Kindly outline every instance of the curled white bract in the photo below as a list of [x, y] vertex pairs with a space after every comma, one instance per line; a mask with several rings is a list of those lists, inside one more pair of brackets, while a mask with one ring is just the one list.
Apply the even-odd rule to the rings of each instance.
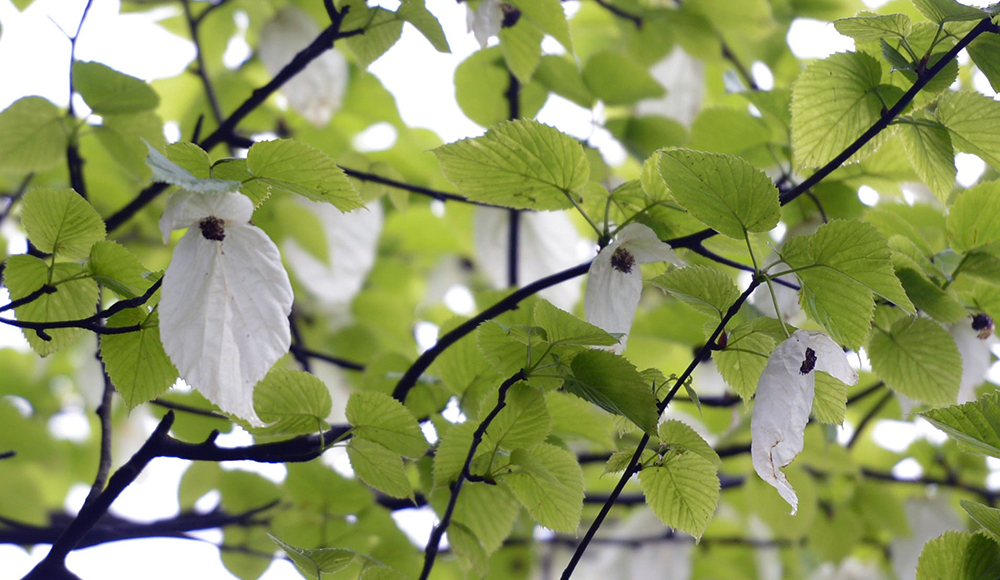
[[666, 261], [678, 266], [686, 265], [674, 252], [669, 245], [659, 240], [655, 233], [645, 225], [634, 223], [622, 228], [615, 240], [600, 251], [589, 268], [584, 304], [586, 320], [610, 333], [622, 334], [619, 343], [612, 350], [618, 353], [624, 350], [639, 302], [642, 289], [642, 277], [640, 264]]
[[750, 449], [755, 470], [762, 479], [776, 488], [779, 493], [792, 507], [792, 515], [797, 511], [797, 495], [782, 471], [803, 449], [805, 428], [811, 411], [815, 386], [815, 371], [822, 371], [849, 385], [857, 384], [858, 374], [851, 366], [843, 350], [831, 339], [821, 332], [798, 330], [789, 338], [777, 345], [769, 357], [758, 383], [751, 422], [752, 443]]
[[171, 262], [164, 275], [159, 306], [161, 339], [166, 353], [177, 368], [182, 379], [223, 410], [258, 426], [263, 426], [253, 407], [253, 387], [288, 350], [290, 343], [289, 316], [293, 299], [292, 289], [277, 247], [263, 231], [249, 223], [254, 204], [241, 193], [201, 194], [182, 190], [173, 194], [160, 221], [160, 228], [165, 240], [173, 229], [188, 229], [175, 248]]
[[483, 0], [476, 9], [467, 8], [467, 22], [468, 30], [472, 32], [482, 48], [487, 46], [489, 38], [498, 35], [500, 30], [503, 17], [501, 5], [501, 0]]

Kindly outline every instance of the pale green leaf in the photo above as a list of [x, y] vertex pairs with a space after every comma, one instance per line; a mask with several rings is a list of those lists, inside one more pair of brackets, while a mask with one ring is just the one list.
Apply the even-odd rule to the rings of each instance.
[[332, 404], [329, 391], [325, 384], [313, 374], [301, 371], [274, 368], [255, 386], [253, 396], [254, 407], [259, 418], [269, 425], [258, 431], [269, 434], [300, 434], [317, 432], [323, 429], [326, 417], [330, 414]]
[[952, 249], [962, 254], [980, 248], [991, 246], [1000, 240], [1000, 182], [990, 181], [981, 183], [961, 193], [949, 211], [947, 219], [947, 229]]
[[568, 22], [560, 0], [511, 0], [507, 2], [517, 8], [540, 29], [560, 42], [568, 52], [573, 53], [573, 45], [571, 40]]
[[317, 202], [328, 202], [344, 212], [361, 207], [363, 202], [340, 167], [325, 153], [308, 145], [291, 140], [280, 139], [271, 141], [255, 143], [250, 149], [247, 158], [247, 169], [257, 178], [267, 184], [273, 189], [300, 195]]
[[720, 492], [720, 485], [715, 465], [703, 456], [693, 452], [671, 451], [664, 457], [662, 464], [644, 467], [639, 474], [640, 483], [648, 505], [664, 524], [688, 533], [700, 540], [718, 504]]
[[396, 11], [397, 15], [414, 26], [434, 47], [438, 52], [449, 53], [450, 48], [439, 21], [425, 6], [424, 0], [403, 0]]
[[212, 172], [215, 178], [240, 182], [239, 191], [251, 199], [254, 203], [255, 209], [260, 207], [269, 197], [271, 193], [271, 187], [263, 180], [256, 180], [247, 168], [247, 159], [224, 159], [214, 165]]
[[375, 565], [367, 565], [364, 569], [361, 575], [361, 580], [410, 580], [409, 577], [395, 569], [387, 566]]
[[113, 69], [101, 63], [76, 61], [72, 66], [74, 88], [81, 96], [94, 113], [101, 115], [120, 113], [132, 113], [155, 109], [159, 104], [160, 100], [158, 95], [146, 82]]
[[148, 272], [135, 255], [123, 246], [111, 240], [104, 240], [98, 242], [91, 247], [89, 260], [87, 264], [88, 270], [100, 285], [111, 290], [121, 298], [130, 299], [142, 295], [156, 279], [147, 276]]
[[904, 38], [912, 32], [912, 25], [909, 17], [904, 14], [877, 15], [870, 13], [864, 13], [864, 15], [836, 20], [833, 24], [838, 32], [853, 39], [857, 42], [876, 42], [884, 38]]
[[911, 0], [918, 11], [930, 20], [939, 24], [947, 22], [980, 20], [989, 17], [988, 13], [978, 8], [962, 4], [954, 0]]
[[511, 386], [507, 393], [504, 407], [489, 425], [483, 444], [493, 449], [502, 448], [508, 450], [532, 446], [545, 440], [552, 428], [552, 419], [547, 409], [544, 396], [539, 390], [522, 383]]
[[977, 533], [949, 531], [925, 544], [917, 565], [916, 580], [994, 580], [1000, 567], [1000, 546], [984, 533]]
[[672, 269], [653, 279], [652, 283], [702, 313], [721, 320], [727, 311], [737, 299], [740, 293], [730, 277], [715, 268], [702, 265], [696, 265], [688, 267]]
[[658, 414], [652, 388], [629, 361], [622, 357], [606, 351], [592, 350], [578, 354], [571, 362], [572, 376], [565, 379], [563, 389], [608, 411], [626, 417], [651, 435], [655, 435]]
[[510, 207], [541, 210], [562, 209], [572, 206], [572, 199], [579, 199], [580, 192], [588, 180], [590, 173], [589, 163], [579, 142], [555, 129], [532, 120], [522, 120], [502, 123], [493, 127], [482, 137], [463, 140], [434, 149], [446, 177], [466, 196], [477, 201]]
[[511, 533], [520, 510], [517, 499], [502, 486], [481, 482], [467, 482], [463, 486], [457, 501], [452, 520], [467, 527], [481, 543], [487, 554], [491, 554], [500, 548]]
[[428, 445], [417, 421], [410, 411], [398, 401], [387, 395], [376, 391], [359, 391], [352, 394], [347, 404], [346, 416], [353, 429], [355, 437], [368, 439], [406, 457], [419, 458], [426, 453]]
[[[152, 170], [153, 176], [156, 180], [181, 187], [186, 190], [198, 193], [222, 193], [236, 191], [240, 186], [240, 182], [231, 180], [199, 178], [183, 167], [175, 163], [155, 149], [151, 144], [147, 143], [148, 152], [146, 162]], [[183, 159], [189, 159], [190, 151], [186, 151]]]
[[546, 300], [539, 300], [536, 304], [534, 310], [534, 322], [546, 331], [547, 343], [552, 344], [609, 346], [617, 344], [618, 340], [607, 332], [600, 328], [584, 321], [571, 314], [556, 307]]
[[574, 454], [562, 448], [543, 443], [528, 449], [518, 449], [510, 455], [512, 471], [497, 479], [509, 489], [537, 523], [558, 532], [574, 533], [580, 520], [584, 490], [583, 474]]
[[728, 335], [725, 348], [712, 354], [712, 356], [723, 379], [740, 397], [747, 401], [754, 395], [762, 372], [766, 365], [768, 356], [776, 344], [775, 339], [762, 329], [760, 319], [756, 319], [735, 327]]
[[[456, 101], [464, 114], [476, 123], [484, 127], [488, 127], [511, 119], [511, 104], [506, 95], [510, 87], [510, 74], [501, 46], [494, 46], [473, 53], [456, 67], [454, 77]], [[548, 92], [540, 83], [531, 82], [522, 85], [517, 93], [519, 114], [523, 118], [530, 118], [535, 116], [544, 104], [548, 96]]]
[[1000, 168], [1000, 103], [990, 98], [973, 91], [946, 91], [939, 101], [935, 114], [938, 121], [950, 131], [953, 145], [959, 151], [975, 154], [995, 168]]
[[334, 548], [302, 549], [290, 545], [269, 534], [270, 539], [281, 548], [303, 574], [307, 577], [314, 580], [321, 580], [325, 574], [333, 574], [344, 569], [352, 563], [360, 556], [351, 550]]
[[527, 84], [531, 79], [540, 62], [542, 54], [541, 45], [543, 34], [533, 23], [526, 19], [519, 19], [515, 25], [510, 27], [502, 27], [499, 33], [500, 47], [508, 67], [521, 84]]
[[582, 75], [576, 62], [563, 56], [555, 55], [543, 55], [535, 73], [535, 79], [553, 92], [565, 98], [582, 107], [590, 109], [594, 103], [594, 98], [583, 81]]
[[412, 486], [405, 472], [403, 463], [400, 455], [377, 443], [362, 438], [353, 438], [349, 443], [347, 449], [352, 468], [357, 476], [368, 485], [390, 496], [398, 498], [413, 498]]
[[778, 192], [770, 178], [745, 160], [727, 155], [706, 153], [683, 149], [669, 149], [662, 152], [659, 157], [660, 174], [675, 200], [699, 220], [723, 234], [736, 239], [743, 239], [747, 232], [765, 232], [776, 226], [780, 215]]
[[342, 11], [345, 6], [351, 6], [341, 25], [342, 30], [350, 30], [363, 29], [365, 33], [344, 39], [348, 49], [355, 57], [361, 67], [366, 69], [398, 41], [402, 32], [404, 21], [394, 12], [378, 7], [371, 8], [367, 7], [365, 0], [350, 0], [340, 4]]
[[634, 454], [634, 450], [620, 450], [611, 454], [605, 465], [602, 475], [621, 473], [628, 467]]
[[727, 154], [738, 155], [751, 148], [769, 142], [772, 136], [769, 128], [763, 120], [753, 117], [747, 111], [723, 107], [713, 107], [702, 110], [692, 124], [690, 139], [687, 145], [692, 149]]
[[552, 434], [567, 440], [578, 438], [589, 440], [604, 448], [614, 448], [614, 440], [611, 435], [615, 430], [611, 415], [579, 398], [560, 391], [553, 391], [546, 394], [546, 405], [552, 420]]
[[929, 120], [920, 119], [916, 122], [900, 124], [898, 131], [907, 155], [914, 169], [942, 204], [946, 205], [953, 189], [957, 172], [951, 138], [948, 131], [944, 126]]
[[472, 571], [480, 577], [484, 577], [489, 569], [489, 557], [482, 545], [473, 533], [465, 525], [453, 520], [448, 528], [448, 541], [451, 549], [457, 558], [459, 567], [466, 571]]
[[719, 466], [722, 461], [717, 452], [692, 428], [679, 420], [668, 420], [660, 424], [658, 428], [658, 436], [661, 444], [671, 449], [677, 449], [696, 454], [711, 462], [714, 466]]
[[505, 327], [494, 321], [488, 321], [479, 326], [477, 333], [477, 344], [482, 354], [486, 359], [500, 375], [505, 377], [510, 376], [526, 365], [528, 347], [511, 336], [511, 329]]
[[167, 391], [177, 379], [178, 372], [164, 351], [159, 335], [158, 316], [157, 312], [149, 313], [143, 307], [123, 310], [108, 319], [109, 326], [124, 326], [141, 325], [142, 329], [136, 333], [102, 335], [100, 341], [100, 356], [104, 363], [106, 372], [129, 409], [153, 399]]
[[982, 526], [984, 531], [997, 542], [1000, 542], [1000, 509], [987, 506], [980, 503], [967, 500], [961, 500], [960, 504], [970, 517]]
[[[883, 105], [876, 93], [882, 72], [880, 63], [869, 55], [859, 52], [835, 53], [826, 59], [812, 63], [799, 76], [793, 87], [792, 96], [792, 142], [796, 165], [800, 167], [812, 167], [824, 165], [846, 148], [879, 119]], [[869, 153], [877, 148], [878, 138], [871, 141], [860, 153]]]
[[905, 317], [895, 322], [888, 332], [880, 329], [874, 330], [869, 344], [868, 353], [874, 373], [892, 389], [908, 397], [934, 405], [944, 405], [954, 403], [957, 397], [961, 375], [962, 360], [953, 338], [944, 328], [929, 319]]
[[815, 376], [815, 392], [811, 412], [815, 419], [827, 425], [841, 425], [846, 417], [848, 393], [847, 385], [824, 372], [816, 371]]
[[588, 59], [583, 68], [582, 75], [589, 92], [609, 106], [618, 106], [629, 105], [646, 98], [657, 98], [666, 94], [663, 86], [642, 66], [619, 51], [611, 50], [595, 54]]
[[[473, 441], [473, 436], [476, 426], [472, 421], [454, 425], [450, 425], [447, 430], [441, 433], [434, 457], [433, 472], [434, 486], [441, 487], [458, 478], [461, 473]], [[489, 452], [488, 448], [481, 445], [476, 449], [476, 456]]]
[[67, 132], [63, 124], [63, 112], [49, 101], [41, 97], [29, 96], [16, 101], [0, 113], [0, 171], [25, 173], [49, 170], [65, 160], [68, 140]]
[[[967, 316], [967, 311], [960, 301], [953, 296], [953, 291], [947, 291], [943, 290], [914, 268], [897, 266], [896, 272], [908, 296], [916, 307], [939, 322], [948, 323], [955, 322]], [[897, 264], [900, 260], [894, 255], [894, 260]]]
[[923, 413], [924, 418], [962, 444], [965, 448], [974, 452], [1000, 458], [1000, 394], [993, 392], [977, 400], [960, 405], [930, 410]]
[[972, 60], [989, 81], [994, 91], [1000, 91], [1000, 35], [994, 34], [982, 34], [967, 46], [967, 50]]
[[211, 159], [207, 153], [199, 146], [190, 142], [179, 142], [168, 144], [164, 149], [164, 154], [170, 161], [188, 172], [198, 179], [207, 179], [212, 177], [212, 164]]
[[59, 258], [80, 259], [88, 256], [93, 245], [105, 237], [105, 224], [92, 206], [72, 189], [45, 189], [39, 188], [30, 190], [24, 197], [21, 218], [23, 226], [31, 242], [43, 252], [56, 254]]

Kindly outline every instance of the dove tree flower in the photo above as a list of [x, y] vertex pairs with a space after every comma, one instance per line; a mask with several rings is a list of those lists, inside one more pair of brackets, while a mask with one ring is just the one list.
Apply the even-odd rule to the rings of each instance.
[[762, 479], [776, 488], [781, 496], [791, 505], [793, 516], [797, 509], [797, 495], [781, 469], [788, 465], [803, 450], [804, 432], [810, 413], [814, 396], [816, 371], [822, 371], [849, 385], [855, 385], [859, 378], [842, 349], [830, 338], [821, 332], [798, 330], [789, 338], [777, 345], [769, 357], [758, 383], [751, 422], [751, 451], [753, 466]]
[[175, 248], [171, 262], [164, 275], [159, 306], [161, 340], [165, 351], [178, 370], [180, 377], [221, 409], [258, 426], [264, 425], [253, 408], [253, 388], [290, 347], [289, 317], [293, 300], [293, 292], [278, 249], [264, 232], [249, 222], [254, 209], [252, 200], [237, 192], [203, 193], [181, 190], [171, 196], [159, 224], [165, 243], [174, 229], [188, 229]]
[[590, 266], [584, 303], [587, 321], [611, 333], [621, 334], [620, 342], [613, 349], [616, 353], [624, 350], [641, 295], [642, 285], [641, 264], [667, 261], [677, 266], [685, 265], [668, 244], [662, 242], [650, 228], [642, 224], [633, 223], [622, 228], [614, 241], [601, 250]]

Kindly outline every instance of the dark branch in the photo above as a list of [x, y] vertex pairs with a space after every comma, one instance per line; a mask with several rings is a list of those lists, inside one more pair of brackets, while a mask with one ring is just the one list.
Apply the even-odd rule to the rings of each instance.
[[103, 388], [102, 401], [96, 411], [101, 427], [100, 453], [97, 473], [90, 491], [84, 503], [85, 506], [95, 501], [104, 488], [111, 468], [112, 460], [112, 431], [111, 412], [114, 387], [107, 373], [103, 360], [96, 356], [100, 362], [104, 384]]
[[364, 364], [359, 363], [305, 348], [297, 344], [292, 344], [290, 350], [297, 360], [300, 356], [306, 358], [313, 358], [327, 362], [348, 370], [363, 372], [366, 368]]
[[205, 63], [198, 31], [198, 20], [195, 19], [191, 11], [190, 0], [182, 0], [184, 13], [191, 39], [195, 49], [196, 63], [196, 74], [200, 78], [205, 94], [207, 100], [217, 125], [221, 125], [223, 121], [223, 116], [220, 105], [213, 86], [208, 76], [208, 72]]
[[[734, 261], [713, 252], [704, 247], [704, 245], [699, 243], [689, 248], [690, 251], [712, 260], [718, 263], [732, 267], [741, 270], [754, 273], [754, 267]], [[792, 289], [797, 291], [801, 289], [798, 285], [775, 277], [772, 282]]]
[[364, 181], [368, 181], [400, 189], [442, 201], [453, 201], [488, 207], [505, 208], [498, 206], [468, 199], [464, 196], [409, 184], [395, 180], [372, 173], [356, 170], [341, 166], [341, 168], [347, 176]]
[[853, 447], [866, 427], [889, 401], [893, 398], [893, 393], [890, 391], [885, 393], [883, 397], [866, 413], [859, 423], [855, 431], [852, 435], [846, 446], [849, 449]]

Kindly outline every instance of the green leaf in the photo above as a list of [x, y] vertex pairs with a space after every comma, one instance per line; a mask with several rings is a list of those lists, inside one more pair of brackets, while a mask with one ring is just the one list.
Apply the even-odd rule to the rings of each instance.
[[768, 356], [778, 342], [762, 328], [762, 319], [756, 319], [738, 326], [729, 333], [725, 349], [715, 352], [712, 356], [723, 379], [744, 401], [748, 401], [754, 395], [762, 372], [766, 365]]
[[574, 533], [580, 520], [584, 490], [583, 474], [574, 454], [562, 448], [543, 443], [528, 449], [518, 449], [511, 453], [510, 460], [513, 471], [497, 479], [509, 489], [537, 523], [558, 532]]
[[346, 568], [360, 556], [352, 550], [332, 548], [302, 549], [289, 545], [272, 535], [268, 534], [271, 540], [280, 547], [305, 576], [314, 580], [321, 580], [324, 574], [333, 574]]
[[962, 444], [965, 448], [974, 452], [1000, 458], [1000, 394], [993, 392], [975, 401], [960, 405], [926, 411], [922, 414], [924, 418]]
[[367, 565], [364, 569], [361, 575], [361, 580], [410, 580], [408, 576], [391, 567], [379, 565]]
[[[151, 144], [147, 143], [148, 152], [146, 162], [152, 170], [153, 176], [156, 180], [181, 187], [186, 190], [199, 193], [221, 193], [235, 191], [240, 187], [240, 182], [229, 180], [200, 178], [171, 160], [155, 149]], [[186, 160], [190, 160], [191, 151], [187, 150], [182, 157]]]
[[583, 149], [579, 142], [555, 129], [532, 120], [521, 120], [502, 123], [493, 127], [482, 137], [463, 140], [434, 149], [446, 178], [470, 199], [515, 208], [543, 210], [561, 209], [573, 206], [571, 199], [580, 200], [580, 194], [590, 175], [590, 167]]
[[771, 132], [766, 123], [752, 116], [746, 111], [720, 107], [715, 107], [702, 110], [691, 126], [691, 134], [688, 148], [726, 154], [738, 155], [754, 147], [767, 143], [771, 140]]
[[660, 153], [659, 160], [660, 174], [675, 200], [703, 223], [732, 238], [743, 239], [747, 232], [766, 232], [776, 226], [780, 215], [778, 192], [770, 178], [745, 160], [727, 155], [699, 152], [683, 149], [669, 149]]
[[397, 498], [413, 498], [412, 486], [405, 472], [401, 456], [377, 443], [362, 438], [353, 438], [348, 444], [348, 454], [352, 468], [357, 476], [368, 485], [390, 496]]
[[385, 394], [375, 391], [358, 391], [351, 395], [346, 408], [346, 416], [353, 429], [355, 437], [371, 440], [395, 452], [407, 457], [420, 458], [426, 453], [428, 445], [416, 419], [400, 402]]
[[961, 375], [957, 370], [962, 368], [962, 360], [954, 341], [948, 332], [938, 324], [928, 319], [905, 317], [895, 322], [888, 333], [880, 329], [875, 331], [870, 340], [868, 352], [874, 373], [892, 389], [908, 397], [934, 405], [942, 405], [954, 403], [958, 394]]
[[105, 365], [105, 369], [113, 384], [130, 410], [161, 395], [173, 385], [178, 376], [178, 372], [165, 353], [159, 335], [158, 312], [149, 313], [143, 308], [133, 308], [117, 313], [108, 319], [108, 326], [124, 326], [141, 325], [142, 329], [136, 333], [103, 335], [100, 339], [100, 355]]
[[917, 565], [916, 580], [994, 580], [1000, 567], [1000, 547], [985, 534], [949, 531], [925, 544]]
[[255, 209], [260, 207], [269, 197], [271, 193], [271, 188], [264, 180], [256, 180], [247, 168], [247, 159], [226, 159], [218, 162], [213, 168], [212, 172], [215, 178], [240, 182], [239, 191], [251, 199], [254, 203]]
[[510, 388], [506, 396], [506, 405], [489, 425], [483, 442], [491, 449], [501, 448], [509, 450], [530, 447], [545, 440], [552, 428], [552, 419], [547, 409], [545, 399], [541, 391], [519, 382]]
[[450, 53], [450, 48], [439, 21], [425, 6], [424, 0], [403, 0], [396, 12], [399, 17], [413, 25], [434, 47], [439, 52]]
[[450, 547], [457, 557], [459, 566], [464, 570], [472, 570], [480, 577], [484, 577], [489, 569], [489, 557], [482, 545], [472, 532], [461, 523], [453, 521], [448, 529], [448, 539]]
[[609, 106], [617, 106], [630, 105], [642, 99], [662, 97], [665, 93], [663, 86], [653, 78], [645, 68], [619, 51], [609, 50], [592, 55], [584, 65], [582, 73], [584, 81], [592, 94]]
[[898, 132], [907, 155], [916, 172], [943, 205], [947, 204], [955, 183], [957, 170], [955, 166], [954, 153], [949, 132], [944, 126], [925, 119], [920, 119], [916, 122], [899, 124]]
[[726, 312], [738, 298], [740, 293], [730, 277], [715, 268], [702, 265], [696, 265], [688, 267], [672, 269], [652, 280], [653, 284], [693, 307], [697, 311], [720, 320], [724, 317]]
[[147, 277], [148, 271], [141, 263], [138, 258], [123, 246], [111, 240], [106, 240], [95, 243], [92, 247], [87, 267], [97, 283], [111, 290], [121, 298], [130, 299], [141, 295], [153, 284], [154, 278]]
[[256, 143], [250, 148], [247, 158], [247, 167], [251, 174], [274, 189], [300, 195], [317, 202], [328, 202], [344, 212], [361, 207], [363, 202], [344, 173], [327, 154], [306, 144], [285, 139]]
[[341, 24], [341, 30], [350, 30], [363, 29], [365, 33], [344, 39], [347, 47], [354, 55], [361, 67], [366, 69], [398, 41], [401, 35], [404, 22], [396, 13], [379, 7], [368, 8], [364, 0], [351, 0], [340, 4], [341, 11], [346, 6], [350, 6], [350, 10]]
[[855, 350], [861, 346], [870, 329], [874, 306], [873, 294], [877, 294], [909, 313], [915, 311], [894, 273], [891, 258], [892, 253], [886, 240], [872, 224], [855, 220], [834, 220], [819, 228], [814, 235], [792, 238], [786, 243], [781, 255], [788, 265], [798, 269], [796, 275], [804, 286], [799, 299], [810, 317], [823, 326], [835, 341]]
[[[79, 265], [72, 263], [56, 263], [52, 268], [51, 280], [48, 265], [38, 258], [28, 255], [16, 255], [8, 258], [4, 274], [4, 280], [12, 300], [23, 298], [49, 284], [57, 288], [55, 292], [42, 295], [35, 300], [16, 308], [14, 312], [18, 320], [29, 322], [52, 322], [84, 319], [94, 314], [98, 295], [97, 285], [92, 279], [80, 276], [85, 272]], [[47, 356], [74, 342], [84, 331], [79, 328], [65, 328], [44, 331], [51, 337], [50, 341], [42, 340], [34, 330], [26, 329], [21, 330], [33, 350], [41, 356]]]
[[212, 163], [208, 154], [199, 146], [190, 142], [178, 142], [167, 145], [164, 149], [164, 154], [170, 161], [188, 172], [198, 179], [207, 179], [212, 177]]
[[947, 221], [947, 230], [952, 249], [962, 254], [980, 248], [991, 246], [1000, 240], [1000, 182], [988, 181], [979, 184], [962, 192], [955, 201], [948, 214]]
[[524, 17], [525, 16], [544, 32], [553, 37], [569, 52], [573, 53], [573, 46], [570, 36], [569, 26], [560, 0], [510, 0], [508, 3], [519, 9]]
[[691, 534], [699, 541], [717, 507], [720, 491], [720, 485], [715, 466], [712, 461], [695, 452], [670, 451], [663, 459], [661, 464], [644, 467], [639, 473], [639, 480], [648, 505], [664, 524]]
[[[816, 167], [827, 163], [854, 141], [879, 119], [883, 105], [876, 92], [882, 72], [880, 63], [869, 55], [858, 52], [836, 53], [826, 59], [812, 63], [799, 76], [793, 87], [792, 96], [792, 143], [796, 165], [800, 167]], [[876, 137], [858, 153], [862, 155], [870, 153], [876, 149], [881, 140]]]
[[158, 94], [146, 82], [115, 70], [101, 63], [76, 61], [72, 66], [74, 88], [81, 96], [94, 113], [101, 115], [121, 113], [133, 113], [155, 109], [160, 101]]
[[569, 440], [580, 438], [588, 440], [608, 449], [614, 448], [614, 440], [611, 435], [614, 431], [613, 416], [579, 398], [560, 391], [553, 391], [546, 394], [546, 405], [552, 420], [552, 433], [564, 439]]
[[571, 362], [572, 377], [566, 378], [563, 386], [565, 390], [610, 412], [627, 417], [647, 433], [655, 436], [658, 417], [656, 401], [651, 387], [629, 361], [622, 357], [606, 351], [592, 350], [578, 354]]
[[913, 3], [919, 12], [932, 21], [940, 24], [946, 22], [981, 20], [988, 17], [988, 13], [978, 8], [961, 4], [953, 0], [913, 0]]
[[463, 486], [457, 501], [452, 521], [462, 524], [478, 538], [487, 554], [491, 554], [500, 548], [511, 533], [515, 522], [520, 512], [518, 501], [509, 491], [502, 486], [481, 482], [467, 482]]
[[542, 54], [541, 43], [543, 36], [542, 32], [527, 19], [520, 19], [513, 27], [502, 27], [499, 33], [500, 47], [509, 70], [515, 75], [521, 84], [528, 84], [540, 62]]
[[534, 322], [546, 331], [547, 340], [549, 344], [561, 344], [591, 346], [610, 346], [618, 343], [617, 339], [599, 327], [590, 324], [565, 311], [561, 310], [545, 300], [539, 300], [536, 304], [534, 310]]
[[67, 132], [63, 124], [63, 112], [49, 101], [41, 97], [29, 96], [17, 100], [0, 114], [0, 171], [15, 172], [22, 174], [48, 170], [65, 161], [68, 141]]
[[961, 500], [960, 504], [970, 517], [982, 526], [984, 531], [996, 541], [1000, 543], [1000, 509], [987, 506], [980, 503], [967, 500]]
[[575, 60], [556, 55], [543, 55], [533, 77], [550, 90], [576, 104], [588, 109], [594, 105], [594, 98], [583, 80], [582, 75]]
[[912, 25], [909, 17], [904, 14], [877, 15], [869, 13], [863, 13], [866, 15], [836, 20], [833, 24], [839, 33], [852, 38], [857, 42], [876, 42], [884, 38], [904, 38], [912, 32]]
[[921, 273], [911, 268], [897, 268], [897, 276], [900, 280], [908, 296], [916, 307], [939, 322], [948, 323], [955, 322], [967, 316], [967, 311], [959, 301], [948, 292], [940, 288]]
[[1000, 37], [996, 34], [982, 34], [966, 47], [972, 60], [989, 81], [994, 91], [1000, 91]]
[[[510, 86], [510, 75], [502, 47], [496, 46], [474, 52], [455, 69], [455, 97], [463, 113], [477, 124], [488, 127], [510, 119], [511, 110], [509, 101], [505, 95]], [[521, 86], [518, 92], [518, 107], [522, 118], [532, 118], [545, 103], [548, 93], [540, 83], [530, 82]]]
[[30, 190], [24, 197], [21, 217], [23, 226], [31, 242], [41, 251], [69, 259], [81, 259], [88, 256], [93, 245], [105, 237], [105, 224], [92, 206], [72, 189], [45, 189], [39, 188]]
[[947, 91], [940, 99], [935, 113], [937, 120], [951, 132], [952, 143], [957, 150], [977, 155], [995, 168], [1000, 168], [1000, 103], [990, 98], [973, 91]]
[[815, 419], [827, 425], [841, 425], [846, 417], [846, 406], [848, 395], [847, 385], [824, 372], [815, 372], [815, 392], [811, 412]]
[[269, 434], [298, 434], [313, 433], [323, 429], [326, 417], [330, 414], [332, 404], [329, 391], [325, 384], [314, 375], [302, 371], [274, 368], [254, 388], [253, 398], [255, 411], [262, 421], [270, 424], [259, 431]]
[[661, 444], [673, 449], [679, 449], [699, 455], [718, 467], [722, 461], [717, 452], [692, 428], [679, 420], [668, 420], [660, 424], [658, 428], [658, 436]]
[[[434, 458], [433, 473], [435, 487], [442, 487], [457, 479], [461, 473], [473, 441], [473, 435], [477, 426], [470, 421], [461, 424], [449, 425], [448, 429], [441, 434]], [[477, 448], [475, 456], [479, 456], [489, 452], [488, 448], [481, 445]]]
[[511, 329], [506, 328], [494, 321], [488, 321], [479, 326], [477, 333], [477, 344], [482, 354], [486, 359], [501, 376], [509, 376], [526, 366], [528, 347], [511, 336]]

